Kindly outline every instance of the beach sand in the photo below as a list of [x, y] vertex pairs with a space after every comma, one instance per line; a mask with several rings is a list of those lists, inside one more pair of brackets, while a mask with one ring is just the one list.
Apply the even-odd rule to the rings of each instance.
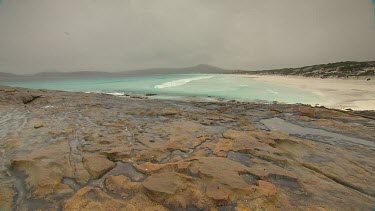
[[277, 84], [298, 88], [315, 93], [317, 95], [323, 98], [322, 102], [315, 103], [321, 105], [331, 108], [341, 109], [366, 110], [375, 110], [375, 80], [365, 81], [367, 80], [343, 79], [330, 79], [310, 78], [294, 76], [269, 76], [249, 75], [244, 76], [258, 81], [271, 82]]

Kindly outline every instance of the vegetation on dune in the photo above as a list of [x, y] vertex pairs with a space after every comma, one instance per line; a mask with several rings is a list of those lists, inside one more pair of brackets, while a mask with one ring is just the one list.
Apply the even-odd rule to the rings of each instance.
[[375, 76], [375, 61], [367, 62], [357, 62], [347, 61], [343, 62], [324, 64], [309, 66], [298, 68], [287, 68], [270, 70], [256, 71], [238, 71], [235, 73], [242, 74], [248, 74], [271, 75], [285, 75], [300, 76], [309, 77], [332, 78], [343, 78]]

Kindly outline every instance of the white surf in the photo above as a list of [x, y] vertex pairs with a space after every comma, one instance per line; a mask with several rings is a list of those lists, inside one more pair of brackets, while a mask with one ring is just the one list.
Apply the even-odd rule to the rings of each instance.
[[167, 88], [179, 86], [186, 84], [193, 81], [199, 80], [212, 78], [214, 76], [201, 76], [197, 77], [183, 79], [180, 79], [167, 82], [163, 83], [164, 84], [155, 85], [154, 88], [158, 89], [162, 89]]

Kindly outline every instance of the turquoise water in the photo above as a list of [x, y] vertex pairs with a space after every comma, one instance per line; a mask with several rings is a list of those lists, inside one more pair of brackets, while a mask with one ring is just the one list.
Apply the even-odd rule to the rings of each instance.
[[256, 81], [248, 77], [233, 75], [223, 75], [183, 74], [177, 75], [168, 75], [152, 76], [134, 77], [112, 78], [81, 79], [69, 80], [9, 82], [0, 82], [4, 85], [38, 89], [46, 89], [70, 91], [97, 92], [124, 94], [132, 93], [139, 94], [153, 93], [166, 97], [189, 96], [209, 97], [232, 99], [243, 101], [275, 101], [287, 103], [303, 103], [312, 104], [320, 101], [319, 97], [309, 92], [298, 89], [265, 82]]

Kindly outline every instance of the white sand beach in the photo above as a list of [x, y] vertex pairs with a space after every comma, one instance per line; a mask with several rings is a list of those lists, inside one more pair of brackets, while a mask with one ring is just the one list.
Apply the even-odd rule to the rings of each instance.
[[343, 79], [329, 79], [311, 78], [291, 76], [267, 76], [251, 75], [241, 76], [244, 77], [249, 77], [255, 80], [269, 82], [298, 88], [310, 91], [320, 96], [324, 99], [322, 102], [317, 102], [317, 104], [331, 108], [361, 110], [375, 110], [375, 80], [365, 81], [367, 80]]

